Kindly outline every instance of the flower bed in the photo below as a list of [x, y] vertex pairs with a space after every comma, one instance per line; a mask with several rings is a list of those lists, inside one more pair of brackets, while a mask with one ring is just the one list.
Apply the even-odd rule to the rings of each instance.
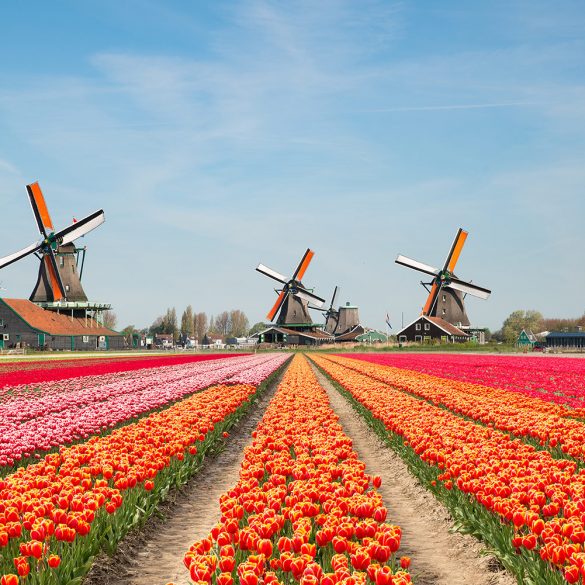
[[156, 368], [210, 360], [217, 360], [243, 355], [238, 353], [230, 354], [211, 354], [159, 356], [128, 358], [120, 358], [82, 359], [69, 360], [47, 359], [43, 361], [30, 362], [20, 361], [18, 363], [0, 364], [0, 387], [37, 384], [37, 383], [75, 378], [82, 376], [111, 374], [150, 368]]
[[519, 582], [541, 584], [581, 582], [585, 556], [585, 474], [579, 472], [575, 462], [555, 459], [546, 451], [540, 451], [501, 432], [476, 424], [396, 389], [378, 380], [346, 367], [335, 358], [313, 355], [312, 359], [354, 398], [370, 422], [404, 459], [415, 474], [447, 504], [460, 526], [489, 543], [507, 568], [517, 575]]
[[5, 400], [0, 413], [0, 466], [11, 466], [22, 458], [88, 437], [178, 400], [201, 389], [220, 382], [237, 383], [233, 376], [247, 377], [248, 383], [256, 384], [280, 365], [282, 357], [277, 354], [261, 354], [256, 356], [237, 357], [228, 360], [210, 361], [137, 371], [80, 378], [40, 384], [38, 394], [15, 393], [11, 398]]
[[556, 451], [558, 449], [564, 453], [581, 460], [585, 460], [585, 426], [583, 422], [565, 417], [576, 412], [562, 406], [524, 395], [486, 386], [442, 378], [407, 370], [384, 366], [334, 355], [331, 359], [349, 368], [384, 382], [398, 389], [409, 392], [452, 411], [503, 431], [534, 441], [536, 445], [545, 446]]
[[246, 450], [238, 483], [220, 499], [222, 517], [209, 536], [193, 544], [184, 559], [193, 582], [230, 585], [237, 579], [243, 585], [299, 582], [303, 585], [363, 584], [367, 581], [381, 585], [410, 583], [410, 575], [402, 568], [409, 566], [408, 558], [397, 560], [395, 555], [400, 545], [401, 529], [385, 522], [387, 511], [376, 487], [380, 480], [365, 474], [365, 465], [358, 459], [329, 404], [326, 393], [318, 383], [305, 358], [297, 354], [284, 377], [261, 422], [253, 434], [253, 444]]
[[507, 389], [552, 402], [578, 408], [585, 407], [585, 360], [578, 358], [548, 356], [544, 357], [434, 354], [344, 354], [348, 357], [385, 365], [422, 372], [438, 376]]
[[[214, 386], [181, 401], [160, 412], [153, 413], [137, 422], [117, 429], [106, 437], [94, 437], [84, 442], [45, 456], [39, 463], [27, 466], [0, 480], [0, 572], [8, 583], [21, 575], [30, 584], [55, 584], [78, 583], [90, 567], [93, 556], [101, 549], [112, 551], [123, 536], [150, 515], [172, 486], [181, 485], [200, 465], [204, 455], [221, 442], [225, 432], [231, 427], [248, 407], [256, 392], [256, 386], [249, 384]], [[272, 361], [273, 372], [285, 362], [286, 355]]]

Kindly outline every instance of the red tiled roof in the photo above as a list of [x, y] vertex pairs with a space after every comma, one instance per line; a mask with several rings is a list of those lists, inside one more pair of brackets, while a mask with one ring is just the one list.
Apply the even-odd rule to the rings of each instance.
[[428, 320], [434, 323], [450, 334], [456, 336], [462, 336], [469, 337], [469, 335], [463, 331], [440, 317], [436, 317], [426, 316]]
[[93, 319], [75, 318], [52, 311], [43, 309], [30, 301], [25, 299], [13, 299], [4, 298], [0, 299], [32, 327], [48, 334], [55, 335], [119, 335], [118, 333], [103, 326]]

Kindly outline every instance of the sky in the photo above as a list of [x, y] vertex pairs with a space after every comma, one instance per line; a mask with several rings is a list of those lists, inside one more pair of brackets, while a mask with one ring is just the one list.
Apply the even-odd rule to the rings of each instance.
[[[340, 301], [359, 305], [362, 324], [383, 330], [387, 312], [395, 330], [417, 317], [426, 298], [418, 273], [393, 263], [399, 253], [436, 266], [442, 265], [459, 226], [470, 232], [456, 274], [494, 291], [487, 301], [466, 297], [471, 324], [497, 329], [515, 309], [535, 309], [550, 317], [581, 316], [585, 310], [585, 5], [579, 1], [491, 1], [299, 1], [55, 0], [5, 4], [0, 52], [0, 257], [13, 252], [39, 239], [24, 186], [38, 179], [58, 228], [103, 207], [107, 222], [78, 242], [88, 248], [82, 284], [91, 300], [112, 303], [119, 325], [148, 326], [171, 306], [180, 314], [187, 305], [210, 314], [241, 308], [252, 323], [263, 320], [276, 298], [272, 281], [253, 270], [261, 262], [289, 276], [308, 246], [316, 252], [303, 283], [328, 300], [335, 285], [341, 286]], [[27, 298], [36, 282], [38, 259], [30, 257], [0, 271], [1, 296]]]

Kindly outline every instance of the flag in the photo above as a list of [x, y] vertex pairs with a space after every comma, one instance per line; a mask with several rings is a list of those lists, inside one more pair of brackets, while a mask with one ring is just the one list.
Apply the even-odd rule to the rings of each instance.
[[392, 327], [390, 323], [390, 317], [388, 313], [386, 315], [386, 324], [388, 325], [389, 329], [392, 329]]

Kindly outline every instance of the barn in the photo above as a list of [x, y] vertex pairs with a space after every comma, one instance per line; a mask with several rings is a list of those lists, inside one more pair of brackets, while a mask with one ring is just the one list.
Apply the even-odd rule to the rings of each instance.
[[296, 329], [278, 326], [272, 326], [251, 336], [257, 339], [259, 343], [265, 343], [283, 346], [300, 345], [318, 345], [329, 342], [333, 342], [334, 338], [333, 336], [317, 328], [309, 330]]
[[92, 318], [86, 317], [77, 317], [43, 309], [30, 301], [23, 299], [16, 299], [0, 298], [0, 349], [21, 348], [56, 350], [76, 350], [121, 349], [125, 348], [125, 340], [123, 335], [105, 327]]
[[585, 332], [581, 331], [565, 332], [556, 331], [558, 332], [550, 332], [546, 337], [546, 344], [548, 348], [555, 349], [559, 349], [578, 350], [585, 351]]
[[401, 330], [397, 332], [397, 338], [400, 343], [408, 342], [427, 343], [436, 340], [445, 343], [455, 343], [466, 342], [472, 339], [472, 336], [455, 326], [441, 318], [424, 315], [420, 315], [419, 317]]

